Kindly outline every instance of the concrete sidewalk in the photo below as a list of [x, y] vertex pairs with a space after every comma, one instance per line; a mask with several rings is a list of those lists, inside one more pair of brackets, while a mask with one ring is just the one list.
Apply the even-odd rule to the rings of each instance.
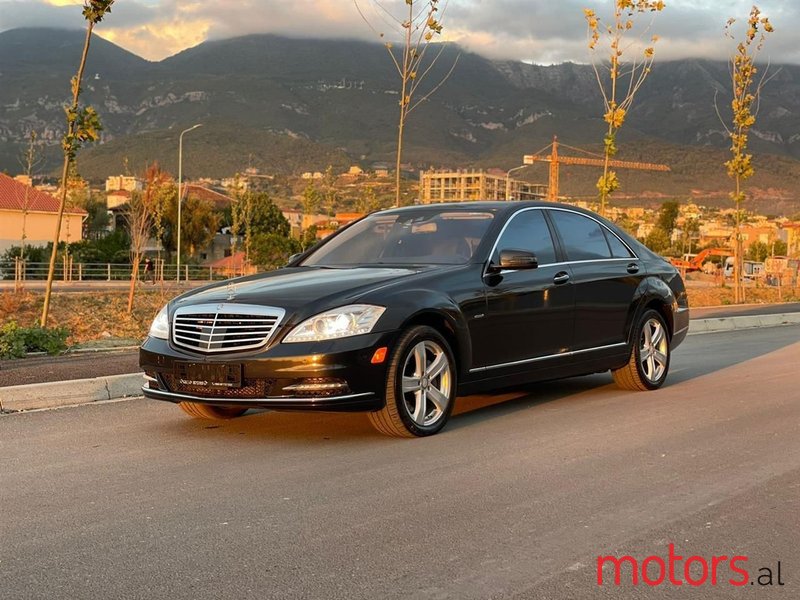
[[[92, 378], [0, 387], [0, 409], [3, 413], [52, 408], [132, 397], [141, 395], [140, 389], [144, 382], [142, 373], [133, 373]], [[695, 319], [690, 321], [689, 335], [695, 335], [752, 329], [796, 325], [800, 325], [800, 313], [787, 313]]]

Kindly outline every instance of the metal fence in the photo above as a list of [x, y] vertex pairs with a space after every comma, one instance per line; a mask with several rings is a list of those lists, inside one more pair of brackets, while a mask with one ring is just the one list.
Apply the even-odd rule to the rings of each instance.
[[[55, 269], [55, 280], [67, 282], [100, 282], [129, 281], [134, 267], [130, 264], [100, 263], [83, 263], [75, 262], [68, 257], [57, 262]], [[210, 266], [187, 264], [180, 266], [180, 278], [178, 274], [177, 265], [157, 261], [154, 268], [154, 276], [156, 280], [173, 281], [208, 281], [221, 280], [243, 274], [229, 268], [216, 270]], [[24, 261], [17, 259], [13, 261], [0, 261], [0, 280], [12, 280], [16, 282], [33, 281], [42, 281], [47, 279], [49, 263]], [[137, 278], [145, 280], [144, 267], [140, 265]]]

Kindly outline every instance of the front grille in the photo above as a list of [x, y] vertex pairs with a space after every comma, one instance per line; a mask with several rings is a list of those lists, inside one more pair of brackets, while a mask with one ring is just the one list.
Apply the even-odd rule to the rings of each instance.
[[162, 374], [161, 376], [169, 391], [175, 393], [184, 393], [202, 397], [213, 398], [240, 399], [261, 399], [269, 396], [275, 383], [275, 379], [244, 379], [240, 388], [211, 388], [203, 386], [190, 385], [181, 383], [178, 377], [173, 374]]
[[275, 331], [285, 313], [283, 309], [264, 306], [221, 303], [187, 306], [176, 309], [173, 317], [172, 338], [175, 345], [203, 353], [214, 353], [240, 351], [258, 348], [266, 344]]

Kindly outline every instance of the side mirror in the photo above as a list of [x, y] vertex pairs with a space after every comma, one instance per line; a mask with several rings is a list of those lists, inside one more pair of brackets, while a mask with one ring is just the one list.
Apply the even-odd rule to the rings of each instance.
[[538, 260], [536, 255], [531, 252], [520, 250], [507, 250], [502, 250], [499, 255], [499, 270], [525, 270], [538, 268]]
[[290, 265], [302, 255], [302, 253], [295, 253], [289, 257], [285, 266], [289, 266]]

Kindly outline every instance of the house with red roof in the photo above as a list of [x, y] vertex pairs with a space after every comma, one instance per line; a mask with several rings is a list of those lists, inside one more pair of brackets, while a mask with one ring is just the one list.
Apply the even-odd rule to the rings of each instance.
[[[59, 206], [59, 201], [54, 197], [4, 174], [0, 173], [0, 254], [11, 247], [20, 245], [24, 228], [27, 245], [41, 246], [51, 242], [55, 231]], [[79, 208], [69, 208], [65, 210], [59, 241], [74, 242], [82, 240], [83, 222], [87, 216], [87, 212]]]

